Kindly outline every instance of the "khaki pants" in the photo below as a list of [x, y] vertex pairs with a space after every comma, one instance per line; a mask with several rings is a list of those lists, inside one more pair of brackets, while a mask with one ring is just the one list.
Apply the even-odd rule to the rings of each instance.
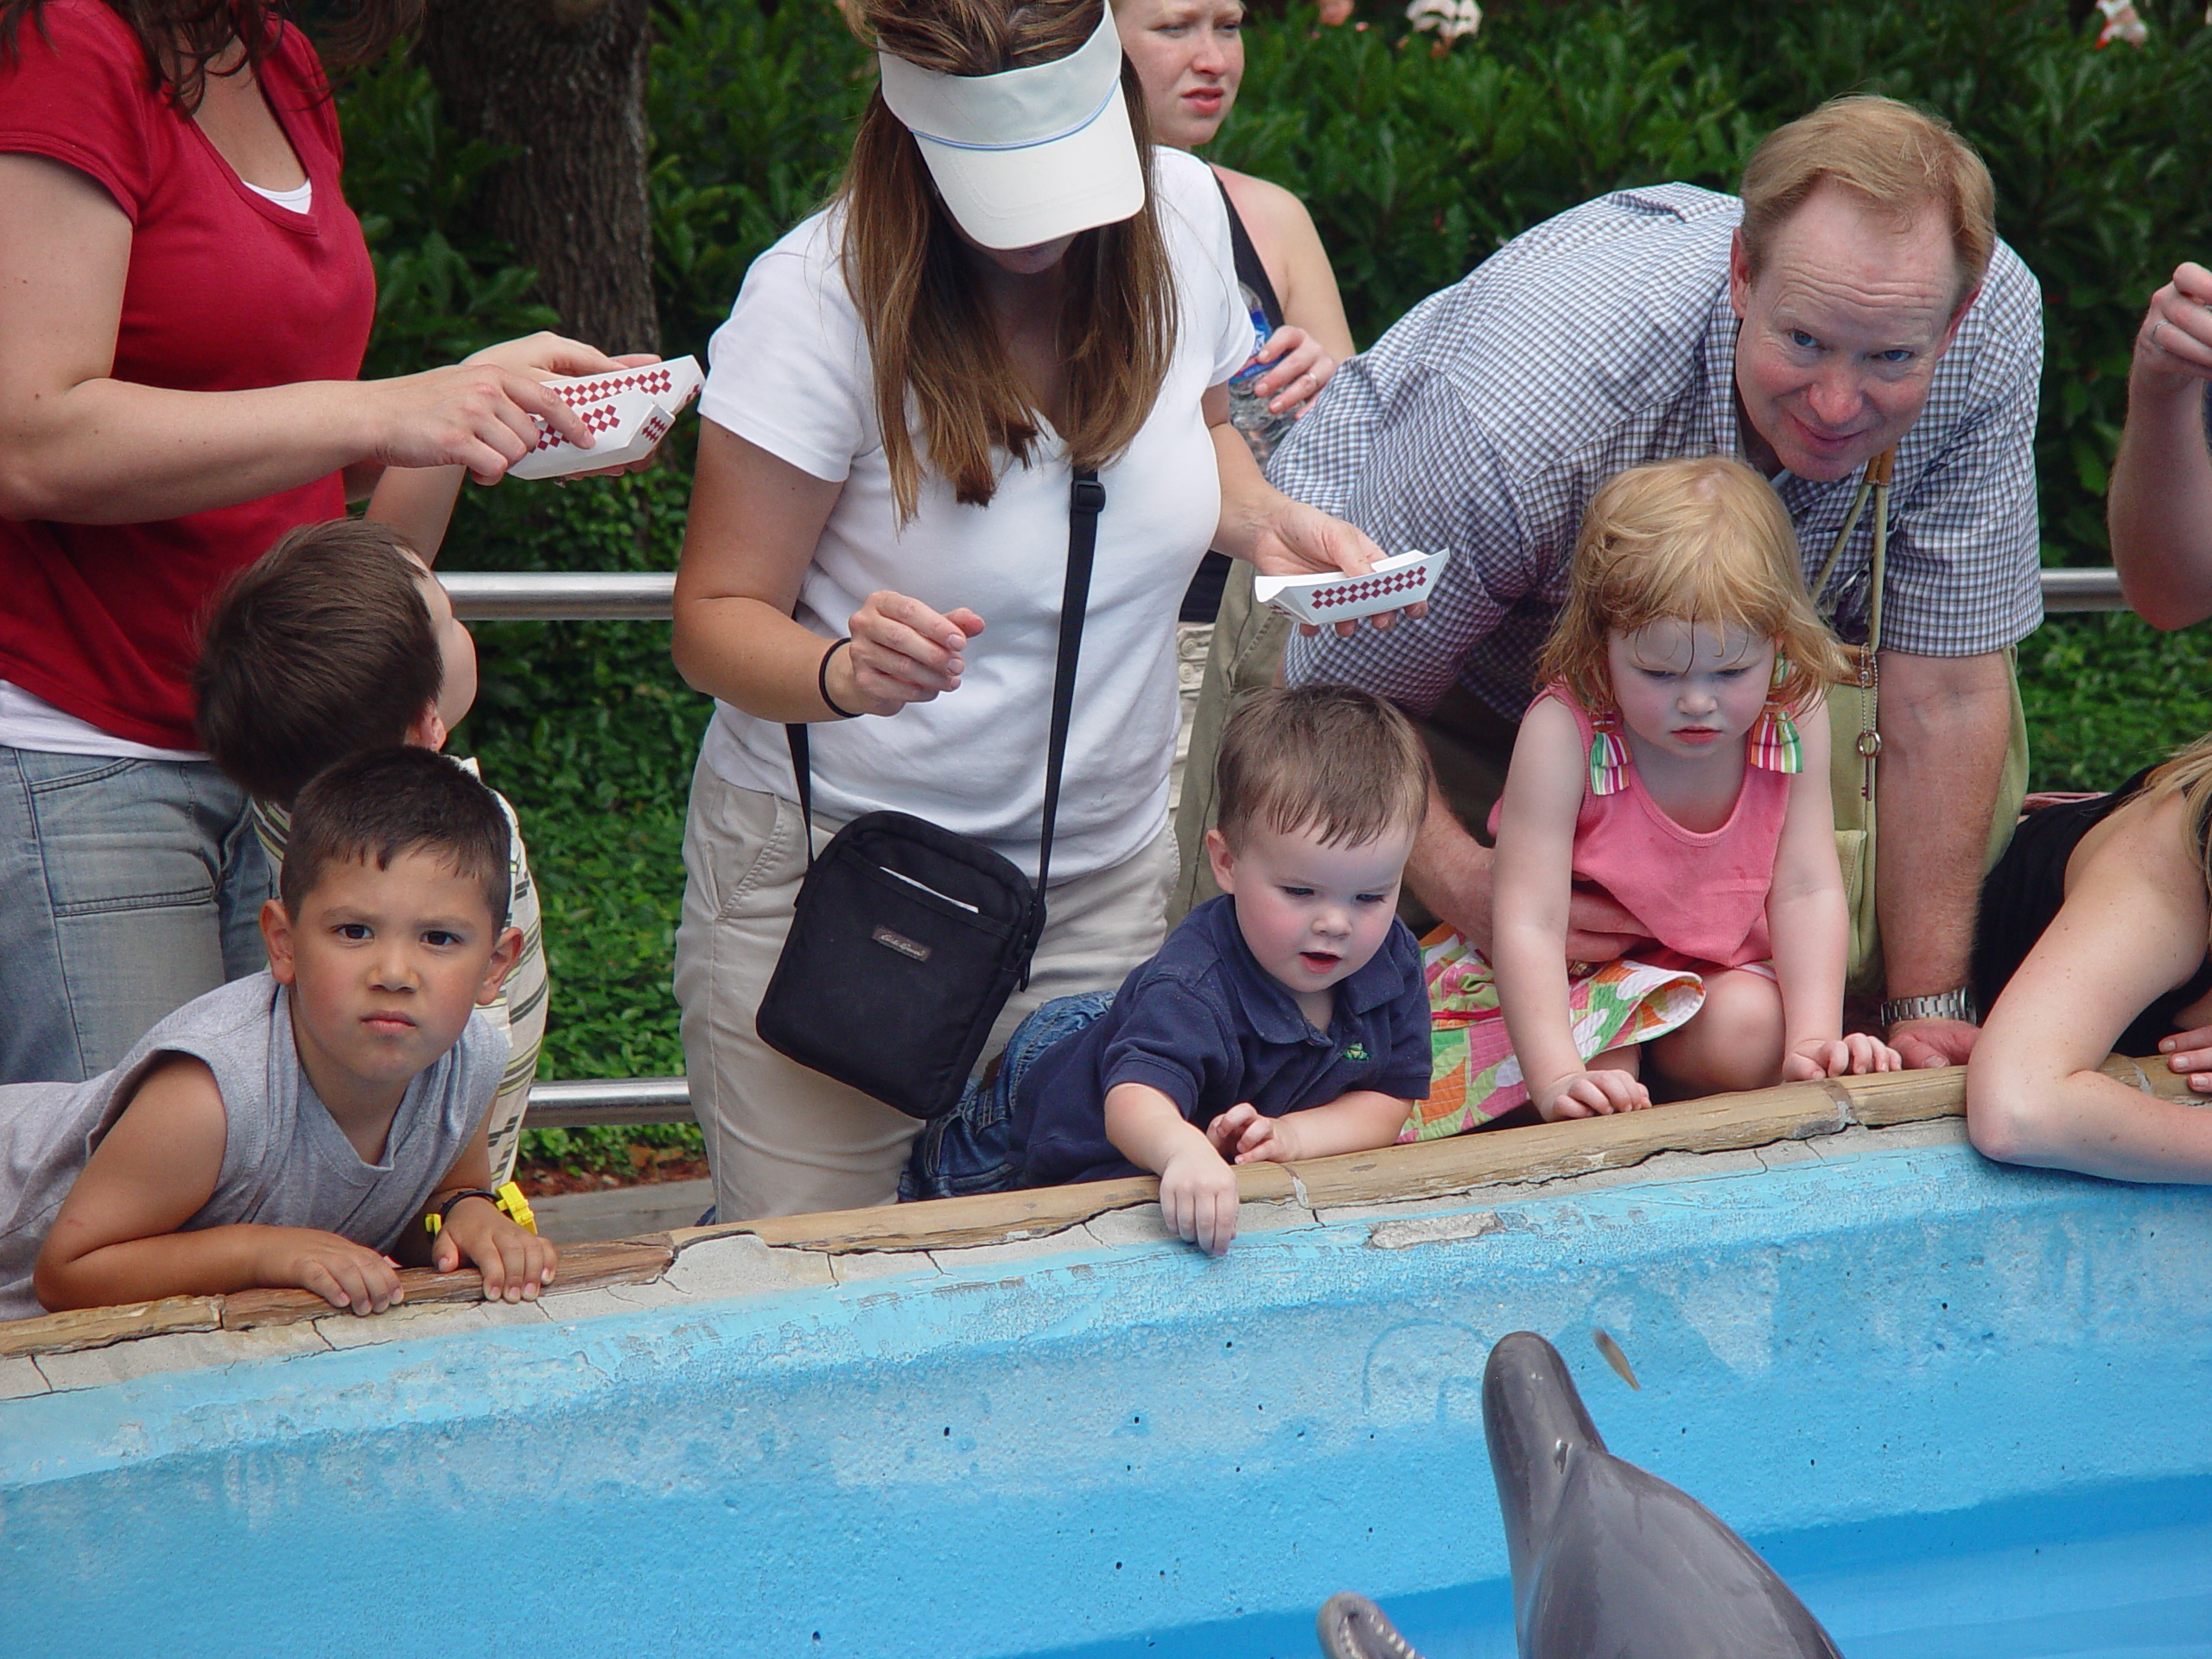
[[[797, 804], [727, 783], [702, 762], [695, 770], [684, 844], [687, 881], [676, 945], [675, 981], [693, 1108], [705, 1135], [721, 1222], [890, 1204], [920, 1122], [778, 1054], [758, 1037], [753, 1018], [784, 944], [806, 860]], [[1046, 929], [1033, 959], [1029, 985], [1007, 1001], [985, 1050], [995, 1055], [1020, 1020], [1051, 997], [1111, 988], [1158, 949], [1165, 932], [1164, 904], [1173, 871], [1173, 842], [1166, 832], [1122, 865], [1051, 887]], [[854, 1041], [867, 1041], [868, 1009], [850, 1010]], [[817, 817], [813, 829], [817, 849], [838, 827]]]
[[1171, 924], [1217, 893], [1203, 849], [1204, 836], [1216, 818], [1215, 761], [1224, 723], [1235, 706], [1251, 693], [1280, 682], [1284, 649], [1293, 624], [1286, 614], [1254, 601], [1254, 567], [1241, 559], [1231, 563], [1210, 645], [1205, 673], [1192, 726], [1173, 823], [1180, 865], [1167, 910]]

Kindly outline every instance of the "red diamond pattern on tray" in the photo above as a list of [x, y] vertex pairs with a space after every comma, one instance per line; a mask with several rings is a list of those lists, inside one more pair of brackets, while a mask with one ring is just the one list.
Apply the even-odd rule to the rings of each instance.
[[620, 374], [597, 377], [569, 385], [556, 385], [548, 389], [573, 408], [582, 402], [596, 401], [626, 391], [637, 391], [659, 396], [671, 391], [675, 381], [667, 365], [649, 365]]
[[1307, 602], [1315, 608], [1332, 607], [1357, 603], [1411, 588], [1425, 588], [1427, 571], [1418, 567], [1378, 577], [1366, 578], [1317, 589], [1310, 595]]
[[[577, 410], [578, 416], [584, 426], [596, 435], [613, 429], [620, 423], [618, 414], [612, 403], [594, 404]], [[549, 427], [542, 433], [537, 448], [541, 450], [562, 447], [568, 442], [556, 432]]]

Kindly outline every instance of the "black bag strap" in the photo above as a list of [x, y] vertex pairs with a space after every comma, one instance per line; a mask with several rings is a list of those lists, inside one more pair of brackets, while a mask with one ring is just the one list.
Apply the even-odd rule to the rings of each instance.
[[[1081, 645], [1096, 549], [1097, 521], [1107, 498], [1094, 468], [1077, 472], [1071, 481], [1069, 548], [1058, 642], [1040, 837], [1039, 874], [1033, 897], [1033, 912], [1041, 920]], [[808, 868], [812, 867], [810, 758], [807, 725], [791, 722], [785, 727], [801, 809]]]
[[800, 808], [807, 869], [811, 870], [815, 857], [811, 836], [810, 753], [806, 724], [803, 723], [786, 724], [787, 741], [791, 757]]
[[1071, 485], [1069, 550], [1059, 626], [1041, 823], [1039, 873], [1034, 896], [1040, 919], [1056, 825], [1065, 747], [1071, 719], [1073, 696], [1095, 555], [1098, 518], [1107, 498], [1094, 469], [1076, 473]]

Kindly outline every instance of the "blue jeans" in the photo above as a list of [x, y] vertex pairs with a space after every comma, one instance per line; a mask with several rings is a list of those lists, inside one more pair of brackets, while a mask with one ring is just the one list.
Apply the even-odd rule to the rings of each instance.
[[1020, 1170], [1009, 1143], [1012, 1113], [1017, 1090], [1029, 1069], [1046, 1051], [1090, 1026], [1111, 1005], [1113, 993], [1099, 992], [1064, 996], [1045, 1002], [1021, 1022], [1010, 1037], [997, 1069], [987, 1080], [971, 1079], [955, 1110], [929, 1122], [916, 1141], [899, 1187], [901, 1202], [1008, 1190], [1020, 1185]]
[[48, 753], [0, 747], [0, 1083], [83, 1079], [112, 1066], [154, 1023], [194, 997], [264, 965], [257, 914], [273, 890], [269, 866], [247, 821], [247, 798], [212, 765]]

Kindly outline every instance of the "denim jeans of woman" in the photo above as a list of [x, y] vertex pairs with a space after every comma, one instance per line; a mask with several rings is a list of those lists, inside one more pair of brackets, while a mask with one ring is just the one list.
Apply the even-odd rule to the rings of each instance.
[[84, 1079], [113, 1065], [154, 1022], [207, 990], [264, 965], [257, 916], [272, 889], [267, 863], [247, 822], [247, 798], [212, 765], [50, 753], [0, 747], [0, 1083]]

